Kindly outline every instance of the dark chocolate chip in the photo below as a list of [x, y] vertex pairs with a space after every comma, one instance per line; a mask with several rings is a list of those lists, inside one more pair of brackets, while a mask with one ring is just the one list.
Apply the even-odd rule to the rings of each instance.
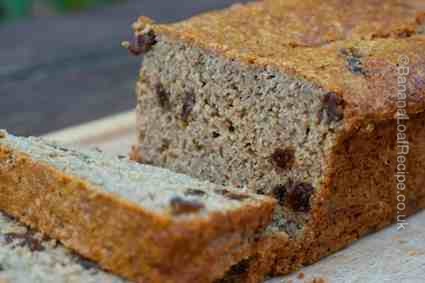
[[207, 193], [201, 190], [195, 189], [187, 189], [184, 194], [187, 196], [198, 196], [200, 197], [205, 195]]
[[175, 197], [171, 199], [170, 204], [172, 211], [173, 214], [177, 215], [190, 213], [194, 213], [199, 211], [205, 207], [204, 204], [203, 204], [198, 201], [192, 200], [187, 200], [180, 197]]
[[276, 148], [271, 157], [273, 164], [280, 169], [284, 170], [291, 169], [295, 161], [295, 150], [288, 148], [286, 149]]
[[305, 183], [288, 183], [287, 189], [286, 204], [291, 208], [296, 211], [301, 212], [309, 212], [311, 208], [310, 201], [311, 197], [314, 192], [314, 188], [311, 184]]
[[45, 249], [40, 240], [36, 238], [33, 232], [29, 231], [27, 232], [22, 234], [14, 233], [8, 233], [4, 235], [6, 243], [9, 244], [15, 241], [18, 241], [17, 245], [20, 247], [27, 247], [33, 252], [38, 251], [42, 251]]
[[325, 94], [322, 99], [322, 108], [320, 112], [319, 113], [319, 123], [322, 121], [326, 113], [327, 120], [328, 125], [332, 122], [337, 122], [341, 121], [344, 117], [344, 108], [345, 104], [343, 99], [335, 93], [334, 92], [330, 92], [326, 94]]
[[166, 110], [168, 110], [171, 108], [170, 99], [170, 93], [166, 91], [162, 84], [158, 81], [153, 86], [155, 94], [158, 100], [160, 107]]
[[192, 112], [195, 105], [196, 101], [194, 93], [190, 92], [187, 92], [185, 97], [184, 99], [181, 116], [182, 120], [186, 122], [188, 121], [189, 117]]

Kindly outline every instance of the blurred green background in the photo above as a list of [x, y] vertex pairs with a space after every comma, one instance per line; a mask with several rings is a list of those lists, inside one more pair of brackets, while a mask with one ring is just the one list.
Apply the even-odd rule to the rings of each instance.
[[27, 17], [39, 16], [70, 12], [83, 10], [102, 5], [108, 4], [114, 2], [124, 2], [124, 0], [0, 0], [0, 22], [12, 21], [21, 19]]

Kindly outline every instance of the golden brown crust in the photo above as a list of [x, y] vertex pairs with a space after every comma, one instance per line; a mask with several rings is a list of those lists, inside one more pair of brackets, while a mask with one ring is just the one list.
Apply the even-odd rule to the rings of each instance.
[[28, 156], [1, 146], [0, 151], [0, 162], [7, 160], [15, 160], [11, 163], [3, 162], [0, 171], [0, 208], [26, 224], [62, 241], [68, 247], [97, 262], [104, 268], [115, 272], [127, 278], [144, 282], [210, 282], [224, 274], [230, 267], [251, 254], [251, 242], [257, 230], [269, 224], [274, 205], [273, 201], [267, 201], [260, 205], [250, 205], [243, 209], [228, 213], [216, 213], [205, 219], [191, 219], [175, 221], [168, 216], [154, 215], [133, 204], [104, 193], [90, 184], [78, 178], [69, 176], [42, 162], [35, 162]]
[[[417, 51], [425, 49], [425, 36], [416, 33], [425, 23], [425, 7], [418, 1], [393, 0], [384, 2], [376, 0], [351, 1], [347, 0], [334, 0], [325, 2], [313, 0], [305, 1], [267, 0], [245, 5], [239, 5], [227, 10], [205, 14], [186, 21], [170, 25], [155, 25], [154, 29], [160, 38], [183, 41], [194, 46], [208, 50], [230, 59], [234, 59], [258, 67], [276, 68], [286, 73], [302, 77], [315, 83], [327, 91], [338, 93], [346, 103], [345, 113], [347, 129], [364, 118], [387, 119], [392, 117], [395, 111], [394, 94], [399, 56], [408, 56], [411, 73], [408, 77], [410, 92], [408, 111], [413, 114], [425, 110], [425, 53]], [[349, 64], [360, 64], [358, 68]]]
[[141, 151], [139, 145], [133, 145], [129, 154], [129, 159], [136, 162], [140, 163], [144, 163]]
[[[301, 239], [282, 240], [277, 238], [263, 239], [270, 242], [266, 253], [259, 253], [257, 260], [248, 271], [249, 278], [259, 278], [254, 266], [268, 266], [269, 269], [260, 269], [262, 274], [269, 273], [276, 275], [283, 275], [297, 270], [305, 265], [311, 264], [326, 256], [343, 248], [366, 234], [376, 231], [396, 221], [401, 216], [398, 220], [405, 220], [411, 215], [420, 210], [425, 208], [425, 178], [422, 171], [425, 166], [425, 152], [423, 144], [425, 137], [425, 112], [412, 116], [407, 124], [408, 129], [407, 138], [409, 142], [410, 150], [407, 160], [408, 177], [406, 181], [406, 190], [401, 193], [406, 199], [400, 202], [395, 175], [397, 171], [398, 159], [396, 144], [397, 140], [397, 122], [393, 120], [380, 122], [372, 127], [365, 127], [341, 136], [328, 161], [329, 166], [326, 175], [326, 183], [315, 196], [314, 204], [309, 222]], [[406, 209], [400, 210], [399, 203], [403, 203], [401, 207]]]

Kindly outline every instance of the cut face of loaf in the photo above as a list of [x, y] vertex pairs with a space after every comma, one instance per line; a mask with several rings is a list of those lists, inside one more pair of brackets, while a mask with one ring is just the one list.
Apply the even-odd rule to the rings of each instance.
[[[268, 236], [287, 232], [294, 240], [288, 252], [287, 243], [276, 241], [276, 251], [254, 257], [252, 272], [260, 272], [260, 265], [275, 275], [286, 273], [339, 249], [363, 235], [393, 222], [399, 214], [408, 215], [425, 206], [425, 178], [422, 173], [425, 163], [425, 151], [422, 145], [425, 138], [425, 55], [422, 51], [425, 47], [423, 7], [414, 1], [387, 1], [381, 6], [379, 1], [352, 1], [347, 9], [345, 1], [293, 1], [265, 0], [199, 16], [187, 21], [169, 25], [152, 25], [143, 18], [134, 26], [138, 39], [155, 33], [155, 42], [145, 54], [137, 88], [139, 140], [135, 153], [142, 161], [217, 183], [246, 187], [251, 191], [275, 197], [279, 203]], [[400, 206], [395, 175], [398, 167], [400, 148], [396, 115], [410, 115], [405, 137], [411, 148], [404, 161], [410, 173], [404, 184], [408, 189]], [[399, 89], [404, 80], [406, 107], [399, 111]], [[404, 75], [403, 63], [410, 73]]]
[[74, 254], [61, 246], [54, 240], [47, 239], [46, 237], [27, 228], [1, 213], [0, 214], [0, 282], [9, 283], [79, 283], [83, 282], [92, 283], [122, 283], [127, 282], [125, 280], [103, 271], [94, 263], [80, 257]]
[[86, 151], [82, 152], [36, 138], [19, 138], [1, 131], [0, 146], [0, 208], [28, 225], [36, 228], [84, 256], [98, 263], [102, 267], [132, 280], [144, 282], [210, 282], [222, 276], [230, 267], [249, 256], [258, 231], [263, 229], [270, 222], [275, 202], [271, 199], [200, 181], [162, 169], [141, 165], [117, 158], [108, 157], [97, 151]]

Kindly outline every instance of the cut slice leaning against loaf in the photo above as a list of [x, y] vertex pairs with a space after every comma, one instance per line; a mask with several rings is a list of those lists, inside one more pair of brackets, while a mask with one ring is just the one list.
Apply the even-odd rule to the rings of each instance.
[[293, 247], [288, 250], [286, 241], [275, 240], [276, 248], [255, 256], [245, 267], [255, 273], [284, 274], [340, 249], [359, 237], [413, 213], [425, 206], [425, 149], [423, 145], [425, 140], [425, 7], [421, 1], [376, 0], [348, 1], [339, 0], [319, 1], [264, 0], [198, 16], [183, 22], [167, 25], [157, 25], [142, 17], [134, 26], [138, 43], [129, 46], [130, 52], [145, 54], [137, 87], [139, 142], [133, 155], [142, 161], [217, 183], [247, 187], [252, 192], [273, 196], [280, 202], [268, 235], [290, 234]]
[[270, 198], [246, 193], [200, 181], [162, 169], [142, 165], [113, 157], [108, 157], [97, 151], [79, 151], [37, 138], [20, 138], [0, 131], [0, 209], [30, 226], [36, 228], [105, 268], [129, 279], [141, 282], [211, 282], [220, 277], [235, 264], [245, 259], [251, 254], [258, 232], [270, 222], [275, 202]]

